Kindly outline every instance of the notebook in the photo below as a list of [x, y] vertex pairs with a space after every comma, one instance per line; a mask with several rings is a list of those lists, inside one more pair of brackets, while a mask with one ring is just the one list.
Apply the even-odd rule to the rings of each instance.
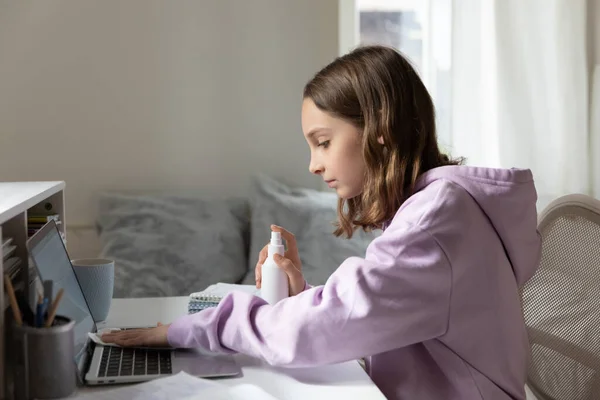
[[196, 313], [210, 307], [216, 307], [223, 298], [224, 296], [233, 291], [240, 291], [254, 295], [260, 296], [260, 290], [253, 285], [245, 285], [221, 283], [211, 285], [201, 292], [194, 292], [189, 295], [188, 306], [188, 314]]
[[218, 306], [223, 297], [218, 295], [213, 295], [202, 292], [197, 292], [189, 294], [188, 309], [188, 314], [196, 313], [205, 309]]

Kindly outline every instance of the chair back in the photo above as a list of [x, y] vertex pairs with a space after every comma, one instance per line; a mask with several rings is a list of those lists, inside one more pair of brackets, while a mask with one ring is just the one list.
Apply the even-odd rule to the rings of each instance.
[[542, 238], [542, 254], [540, 264], [535, 274], [521, 289], [522, 306], [530, 343], [531, 356], [528, 368], [527, 384], [539, 399], [570, 400], [600, 399], [600, 201], [588, 196], [576, 194], [560, 197], [547, 206], [538, 217], [538, 229]]

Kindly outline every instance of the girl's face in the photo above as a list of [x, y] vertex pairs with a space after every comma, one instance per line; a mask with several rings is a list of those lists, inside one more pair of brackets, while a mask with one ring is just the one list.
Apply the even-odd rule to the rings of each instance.
[[341, 119], [333, 117], [317, 108], [313, 101], [307, 98], [303, 101], [302, 110], [302, 129], [311, 151], [311, 158], [309, 166], [309, 170], [313, 173], [321, 176], [328, 185], [336, 190], [338, 197], [345, 199], [349, 199], [357, 196], [362, 192], [366, 167], [363, 158], [360, 138], [361, 134], [360, 130], [353, 125]]

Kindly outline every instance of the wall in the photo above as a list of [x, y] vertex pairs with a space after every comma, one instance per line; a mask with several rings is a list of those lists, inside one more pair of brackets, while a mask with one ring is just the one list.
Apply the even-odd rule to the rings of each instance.
[[308, 172], [309, 152], [301, 133], [300, 114], [302, 88], [308, 79], [338, 54], [338, 2], [334, 0], [207, 0], [203, 1], [93, 0], [14, 1], [0, 0], [0, 180], [66, 180], [67, 223], [72, 226], [92, 224], [95, 212], [94, 196], [101, 190], [199, 190], [208, 195], [245, 194], [252, 174], [262, 172], [282, 177], [291, 184], [319, 188], [320, 180]]
[[589, 44], [588, 49], [591, 63], [596, 64], [600, 64], [600, 0], [588, 0], [588, 35], [589, 39], [588, 44]]
[[339, 48], [338, 53], [341, 55], [345, 54], [356, 48], [360, 41], [359, 26], [359, 13], [357, 7], [357, 0], [338, 0], [338, 44]]

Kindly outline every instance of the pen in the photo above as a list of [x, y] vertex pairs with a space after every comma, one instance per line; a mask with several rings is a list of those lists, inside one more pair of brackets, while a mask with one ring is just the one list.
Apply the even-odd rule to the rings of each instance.
[[8, 274], [4, 274], [4, 280], [5, 286], [9, 299], [13, 315], [16, 322], [18, 326], [22, 326], [22, 319], [21, 314], [15, 295], [14, 289], [10, 278]]
[[48, 318], [45, 324], [45, 327], [50, 327], [52, 324], [56, 315], [57, 309], [64, 292], [64, 288], [61, 288], [58, 292], [56, 297], [50, 307], [50, 310], [48, 314]]
[[44, 324], [44, 316], [46, 312], [48, 302], [48, 298], [42, 298], [42, 296], [38, 294], [38, 303], [36, 308], [35, 325], [37, 327], [42, 327]]

